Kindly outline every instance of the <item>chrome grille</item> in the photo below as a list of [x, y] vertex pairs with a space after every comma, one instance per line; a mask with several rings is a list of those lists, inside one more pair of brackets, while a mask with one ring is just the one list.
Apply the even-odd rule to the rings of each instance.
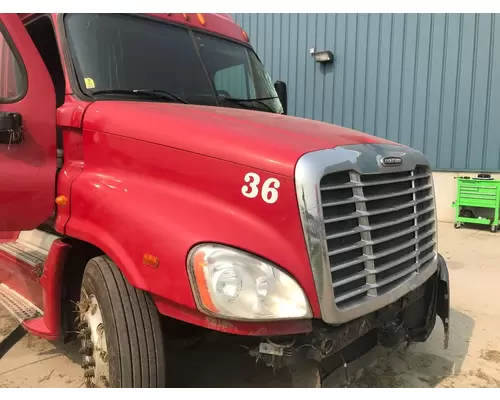
[[425, 269], [435, 256], [435, 214], [430, 170], [423, 166], [419, 166], [409, 171], [386, 173], [362, 174], [352, 171], [343, 171], [327, 174], [320, 180], [321, 200], [335, 303], [339, 309], [345, 309], [385, 294]]

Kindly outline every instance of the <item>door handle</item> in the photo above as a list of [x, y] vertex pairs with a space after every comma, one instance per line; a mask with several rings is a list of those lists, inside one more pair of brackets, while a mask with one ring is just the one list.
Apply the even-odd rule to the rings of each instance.
[[9, 145], [22, 143], [23, 139], [22, 119], [20, 113], [10, 112], [0, 112], [0, 144], [7, 144]]

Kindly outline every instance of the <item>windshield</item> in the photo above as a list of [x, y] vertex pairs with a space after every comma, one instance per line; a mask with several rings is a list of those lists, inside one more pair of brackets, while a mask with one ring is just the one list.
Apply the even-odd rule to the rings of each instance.
[[277, 113], [283, 112], [271, 79], [252, 50], [241, 44], [160, 21], [133, 16], [116, 14], [70, 14], [65, 17], [66, 30], [80, 87], [86, 94], [98, 96], [111, 91], [122, 96], [128, 91], [135, 95], [147, 90], [167, 93], [171, 96], [141, 96], [140, 100], [174, 101], [175, 97], [186, 103], [216, 106], [248, 108]]

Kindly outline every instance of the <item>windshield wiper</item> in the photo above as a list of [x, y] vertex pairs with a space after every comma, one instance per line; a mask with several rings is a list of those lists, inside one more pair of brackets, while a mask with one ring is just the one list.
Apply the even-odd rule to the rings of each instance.
[[173, 100], [185, 104], [189, 104], [189, 102], [182, 98], [176, 95], [169, 92], [163, 90], [149, 89], [134, 89], [130, 90], [122, 89], [105, 89], [103, 90], [99, 90], [92, 92], [92, 95], [106, 94], [131, 95], [137, 96], [138, 95], [157, 98], [167, 100]]
[[243, 106], [246, 106], [246, 108], [251, 108], [255, 109], [255, 107], [249, 107], [244, 104], [247, 103], [252, 103], [254, 102], [259, 104], [263, 106], [273, 113], [277, 113], [272, 108], [263, 102], [264, 101], [279, 98], [275, 96], [273, 97], [253, 98], [247, 99], [235, 98], [223, 96], [218, 96], [218, 97], [228, 101], [231, 101], [239, 104]]
[[267, 100], [276, 99], [279, 97], [275, 96], [270, 97], [254, 98], [245, 99], [239, 98], [230, 98], [232, 99], [242, 101], [262, 101]]

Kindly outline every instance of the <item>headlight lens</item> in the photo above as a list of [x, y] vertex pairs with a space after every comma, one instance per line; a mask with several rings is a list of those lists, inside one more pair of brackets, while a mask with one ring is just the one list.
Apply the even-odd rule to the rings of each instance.
[[255, 320], [291, 319], [308, 317], [312, 316], [308, 302], [302, 289], [295, 280], [273, 265], [247, 253], [221, 245], [208, 244], [196, 247], [190, 254], [188, 261], [188, 267], [192, 285], [199, 305], [204, 311], [215, 315], [234, 319]]

